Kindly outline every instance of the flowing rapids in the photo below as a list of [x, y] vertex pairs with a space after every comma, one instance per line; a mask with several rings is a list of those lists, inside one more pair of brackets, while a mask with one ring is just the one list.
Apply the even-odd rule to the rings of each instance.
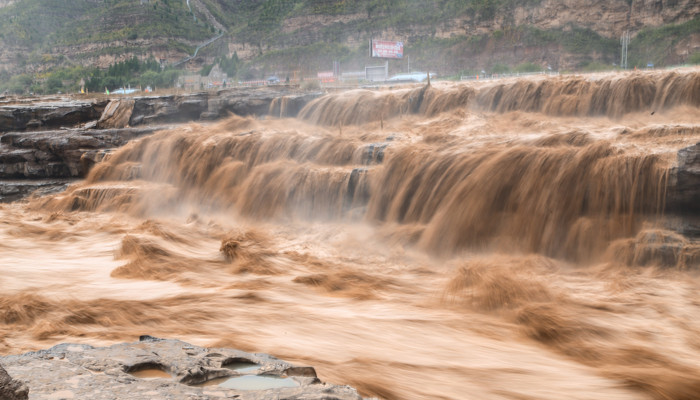
[[[353, 385], [364, 395], [388, 399], [694, 399], [700, 397], [700, 244], [686, 228], [694, 212], [689, 205], [668, 206], [677, 151], [700, 142], [700, 73], [688, 72], [587, 78], [538, 79], [374, 91], [360, 90], [324, 96], [309, 104], [296, 119], [258, 120], [234, 117], [213, 125], [192, 124], [134, 141], [95, 166], [86, 180], [59, 194], [0, 206], [0, 353], [19, 353], [69, 341], [97, 345], [134, 340], [140, 334], [177, 338], [200, 345], [231, 346], [316, 366], [322, 380]], [[274, 114], [284, 115], [284, 102], [276, 102]]]

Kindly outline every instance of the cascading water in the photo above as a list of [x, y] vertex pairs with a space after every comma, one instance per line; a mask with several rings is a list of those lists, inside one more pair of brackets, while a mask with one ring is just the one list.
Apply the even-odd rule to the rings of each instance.
[[[85, 180], [56, 195], [0, 206], [0, 263], [3, 267], [0, 298], [0, 352], [16, 352], [70, 340], [93, 343], [129, 340], [144, 333], [209, 345], [230, 345], [316, 365], [322, 379], [356, 386], [365, 394], [387, 399], [482, 398], [628, 398], [691, 399], [700, 396], [700, 308], [697, 297], [700, 245], [694, 233], [697, 216], [688, 204], [694, 192], [679, 167], [678, 150], [700, 142], [700, 73], [691, 71], [586, 77], [539, 78], [472, 84], [448, 84], [378, 91], [358, 90], [324, 96], [310, 103], [296, 119], [254, 119], [233, 117], [214, 125], [187, 125], [134, 141], [98, 163]], [[272, 116], [286, 116], [286, 102], [282, 98], [270, 106]]]

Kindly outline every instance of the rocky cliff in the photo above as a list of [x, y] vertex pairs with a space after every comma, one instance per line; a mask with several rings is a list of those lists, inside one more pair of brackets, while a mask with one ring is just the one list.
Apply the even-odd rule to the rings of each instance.
[[347, 67], [360, 67], [370, 61], [365, 56], [367, 39], [380, 38], [405, 41], [407, 55], [412, 53], [416, 67], [436, 69], [446, 73], [466, 68], [485, 68], [496, 63], [533, 62], [571, 69], [590, 60], [616, 61], [619, 53], [619, 36], [628, 29], [634, 39], [645, 31], [666, 27], [655, 40], [643, 40], [638, 47], [630, 46], [631, 59], [644, 63], [651, 58], [660, 65], [685, 62], [692, 53], [700, 50], [700, 30], [697, 23], [678, 29], [672, 28], [698, 18], [700, 3], [693, 0], [591, 0], [469, 1], [363, 0], [357, 2], [297, 0], [288, 2], [272, 1], [229, 2], [221, 0], [184, 2], [157, 0], [148, 1], [128, 0], [105, 3], [83, 0], [80, 7], [26, 0], [15, 2], [0, 2], [0, 68], [16, 72], [72, 64], [107, 66], [135, 55], [146, 58], [150, 54], [171, 64], [192, 53], [197, 44], [224, 32], [223, 39], [201, 53], [188, 67], [196, 68], [226, 53], [238, 52], [239, 56], [253, 62], [250, 67], [274, 70], [327, 69], [333, 60], [342, 59]]
[[[574, 24], [584, 28], [588, 28], [604, 37], [618, 38], [626, 30], [636, 32], [646, 27], [655, 27], [663, 25], [684, 22], [700, 14], [700, 3], [693, 0], [637, 0], [633, 1], [619, 0], [610, 1], [602, 0], [544, 0], [537, 7], [517, 6], [512, 15], [514, 25], [521, 25], [531, 24], [541, 29], [558, 28]], [[500, 25], [507, 26], [507, 20], [504, 16]]]

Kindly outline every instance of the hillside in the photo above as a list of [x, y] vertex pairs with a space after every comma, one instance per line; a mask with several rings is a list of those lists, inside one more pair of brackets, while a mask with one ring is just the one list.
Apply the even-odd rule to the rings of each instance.
[[[339, 61], [344, 70], [359, 69], [378, 62], [367, 57], [367, 41], [372, 38], [403, 41], [413, 69], [429, 69], [443, 76], [484, 70], [495, 71], [537, 69], [547, 67], [563, 70], [593, 70], [608, 67], [619, 61], [619, 36], [626, 30], [630, 30], [629, 66], [641, 66], [651, 63], [660, 66], [687, 63], [700, 49], [700, 2], [693, 0], [362, 0], [54, 0], [2, 0], [0, 4], [0, 76], [8, 77], [23, 72], [46, 79], [46, 73], [60, 68], [96, 66], [103, 69], [116, 62], [129, 60], [134, 56], [144, 60], [150, 57], [170, 65], [192, 54], [198, 45], [223, 33], [222, 38], [201, 49], [196, 57], [185, 65], [187, 69], [198, 70], [224, 56], [235, 54], [244, 61], [234, 68], [240, 79], [258, 79], [272, 73], [285, 74], [295, 71], [312, 76], [319, 70], [330, 70], [333, 61]], [[407, 61], [391, 61], [390, 68], [393, 72], [408, 69]]]
[[329, 1], [325, 0], [286, 1], [266, 0], [245, 26], [236, 27], [232, 31], [230, 48], [244, 58], [257, 58], [262, 67], [269, 70], [323, 66], [326, 70], [334, 59], [351, 68], [361, 67], [371, 61], [366, 58], [368, 38], [380, 38], [405, 41], [405, 51], [416, 68], [435, 70], [443, 75], [454, 74], [464, 70], [486, 70], [502, 65], [513, 67], [524, 62], [561, 69], [580, 69], [596, 63], [612, 64], [619, 61], [619, 39], [624, 30], [630, 30], [633, 40], [629, 52], [630, 65], [668, 65], [686, 62], [689, 55], [700, 49], [700, 3], [693, 0], [664, 1], [634, 0], [524, 0], [469, 0], [465, 1], [443, 0], [424, 1], [404, 0]]
[[184, 2], [179, 0], [161, 0], [157, 1], [139, 0], [53, 0], [49, 2], [38, 0], [21, 0], [0, 9], [0, 39], [3, 43], [0, 61], [6, 68], [27, 66], [31, 69], [40, 69], [49, 65], [70, 62], [85, 64], [95, 63], [104, 68], [115, 58], [151, 54], [159, 58], [177, 57], [192, 50], [196, 43], [213, 35], [216, 29], [205, 21], [196, 21]]

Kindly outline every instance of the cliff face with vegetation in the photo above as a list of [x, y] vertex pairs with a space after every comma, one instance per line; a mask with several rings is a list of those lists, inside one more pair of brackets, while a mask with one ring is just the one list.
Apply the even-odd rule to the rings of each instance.
[[624, 30], [629, 30], [633, 38], [629, 56], [630, 65], [645, 65], [650, 61], [658, 65], [684, 63], [693, 51], [700, 51], [700, 3], [693, 0], [524, 0], [413, 1], [403, 0], [345, 2], [319, 1], [298, 1], [293, 8], [281, 1], [268, 0], [260, 13], [269, 23], [254, 22], [234, 38], [234, 47], [245, 56], [259, 56], [272, 69], [295, 63], [303, 70], [305, 60], [323, 60], [328, 53], [346, 65], [366, 63], [367, 43], [368, 38], [381, 38], [405, 41], [407, 53], [416, 67], [450, 74], [465, 70], [488, 70], [500, 64], [512, 66], [524, 62], [564, 69], [584, 68], [593, 63], [611, 64], [619, 59], [619, 38]]
[[[513, 69], [553, 68], [569, 70], [596, 69], [619, 62], [619, 36], [626, 30], [630, 30], [629, 65], [645, 66], [650, 62], [658, 66], [686, 63], [700, 50], [700, 2], [692, 0], [265, 0], [53, 0], [0, 0], [0, 74], [4, 79], [21, 72], [33, 74], [33, 82], [47, 80], [47, 72], [63, 68], [107, 67], [135, 56], [142, 60], [151, 57], [166, 64], [173, 64], [193, 53], [198, 45], [218, 36], [223, 36], [201, 50], [185, 67], [196, 71], [222, 57], [236, 53], [244, 62], [233, 69], [240, 79], [256, 79], [272, 73], [298, 72], [311, 75], [320, 70], [330, 70], [333, 61], [339, 61], [344, 70], [356, 69], [378, 61], [367, 58], [367, 42], [372, 38], [403, 41], [413, 69], [429, 69], [443, 75]], [[396, 72], [408, 68], [407, 61], [391, 61], [390, 70]]]
[[206, 21], [196, 20], [183, 0], [61, 0], [44, 1], [40, 0], [17, 0], [12, 4], [0, 9], [0, 40], [3, 44], [0, 56], [0, 68], [26, 68], [39, 70], [56, 65], [77, 65], [96, 64], [104, 68], [115, 60], [121, 61], [135, 55], [153, 55], [157, 58], [178, 57], [194, 49], [195, 44], [214, 34], [216, 29]]

